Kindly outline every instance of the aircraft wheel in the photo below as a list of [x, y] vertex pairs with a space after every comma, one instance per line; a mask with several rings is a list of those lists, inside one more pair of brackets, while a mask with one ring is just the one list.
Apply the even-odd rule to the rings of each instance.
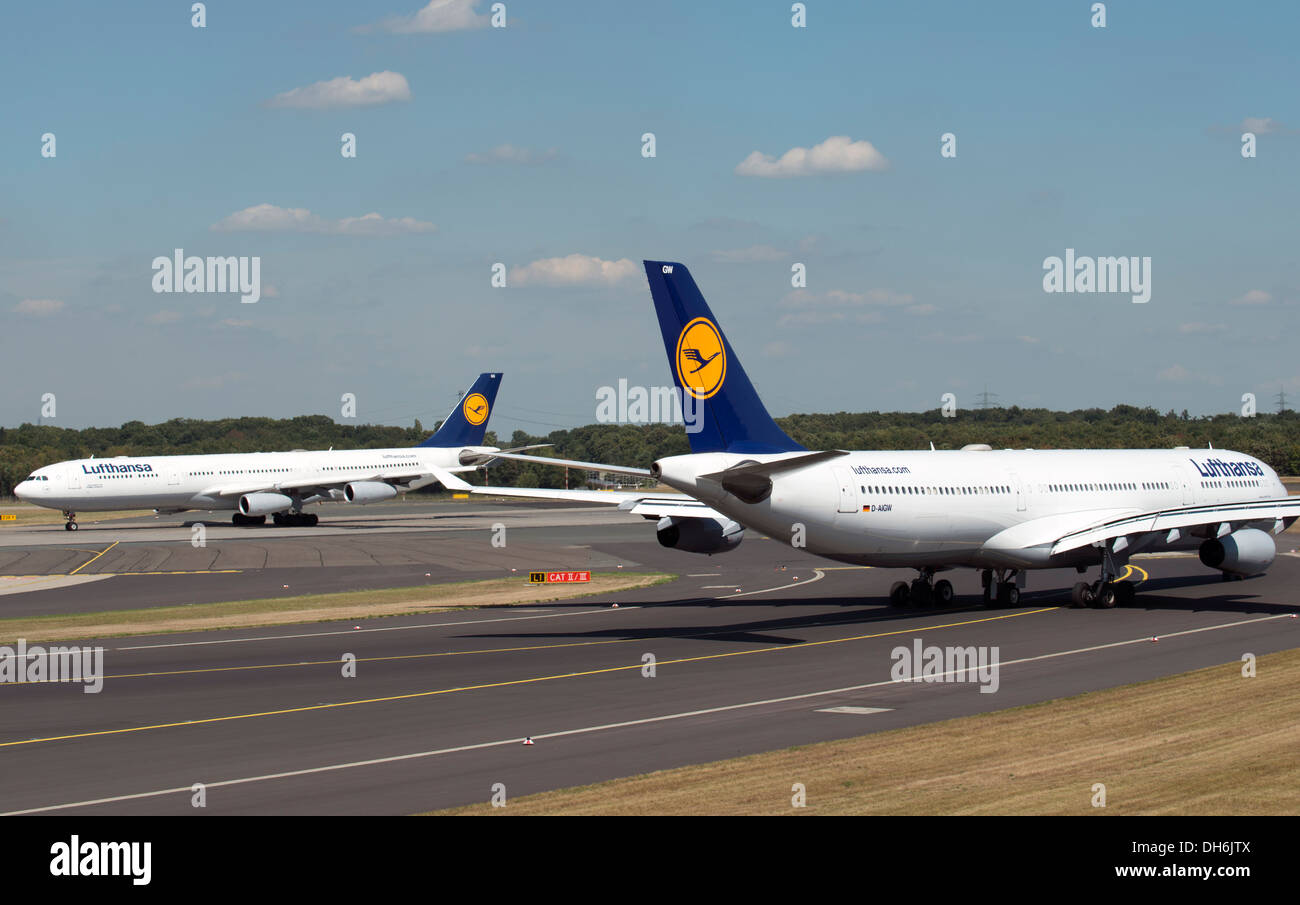
[[1108, 582], [1103, 582], [1100, 587], [1093, 592], [1094, 599], [1092, 605], [1095, 608], [1104, 609], [1115, 608], [1117, 601], [1117, 596], [1114, 586]]
[[998, 584], [997, 591], [997, 601], [999, 607], [1015, 607], [1019, 605], [1020, 601], [1020, 590], [1013, 582], [1003, 582]]
[[75, 521], [70, 521], [65, 524], [65, 530], [70, 531], [78, 531], [78, 526]]
[[902, 581], [897, 581], [891, 587], [889, 594], [890, 605], [898, 607], [907, 607], [911, 602], [911, 593], [908, 584]]
[[1082, 608], [1091, 605], [1091, 587], [1085, 582], [1078, 582], [1073, 587], [1071, 593], [1071, 602], [1073, 607], [1078, 608]]
[[953, 603], [955, 596], [952, 584], [946, 580], [940, 580], [933, 585], [933, 598], [936, 605], [947, 607]]

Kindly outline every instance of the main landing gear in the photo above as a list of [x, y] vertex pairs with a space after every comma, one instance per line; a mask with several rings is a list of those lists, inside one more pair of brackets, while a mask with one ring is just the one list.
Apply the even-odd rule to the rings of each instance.
[[78, 531], [78, 526], [76, 522], [76, 513], [72, 511], [65, 511], [64, 514], [67, 520], [65, 524], [65, 531]]
[[1095, 583], [1078, 582], [1072, 587], [1071, 598], [1072, 606], [1076, 608], [1088, 607], [1103, 609], [1132, 605], [1136, 597], [1136, 584], [1130, 581], [1116, 581], [1119, 571], [1119, 564], [1111, 550], [1103, 547], [1102, 567], [1099, 579]]
[[[949, 607], [956, 601], [952, 584], [946, 580], [933, 581], [934, 567], [918, 568], [919, 577], [910, 583], [901, 581], [894, 582], [889, 594], [890, 604], [897, 607]], [[1017, 569], [982, 569], [983, 604], [987, 608], [1002, 608], [1019, 606], [1021, 601], [1021, 590], [1016, 580], [1020, 573]]]
[[1132, 605], [1136, 598], [1136, 587], [1132, 581], [1116, 581], [1103, 579], [1091, 584], [1079, 582], [1074, 585], [1071, 594], [1071, 604], [1076, 608], [1088, 607], [1104, 609]]
[[318, 515], [314, 513], [290, 512], [274, 513], [273, 520], [275, 525], [281, 527], [315, 527], [318, 523]]
[[[272, 513], [273, 524], [278, 527], [315, 527], [318, 523], [318, 515], [314, 513], [291, 512]], [[266, 521], [266, 515], [252, 516], [236, 513], [232, 517], [232, 523], [237, 526], [265, 525]]]
[[1017, 607], [1020, 603], [1020, 589], [1015, 580], [1019, 572], [1015, 569], [984, 569], [981, 573], [981, 582], [983, 590], [983, 606], [991, 608]]
[[891, 605], [901, 607], [911, 606], [926, 607], [946, 607], [951, 605], [956, 597], [952, 584], [946, 580], [933, 581], [934, 569], [927, 567], [919, 570], [919, 577], [910, 583], [901, 581], [895, 582], [890, 591], [889, 597]]

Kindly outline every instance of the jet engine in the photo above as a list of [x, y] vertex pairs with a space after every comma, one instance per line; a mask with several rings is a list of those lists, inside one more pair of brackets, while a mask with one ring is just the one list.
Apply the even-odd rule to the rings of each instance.
[[1276, 546], [1272, 536], [1266, 532], [1255, 528], [1245, 528], [1221, 537], [1208, 539], [1200, 545], [1199, 554], [1201, 562], [1207, 566], [1238, 575], [1255, 575], [1265, 570], [1275, 560]]
[[390, 484], [383, 482], [354, 482], [346, 485], [344, 489], [344, 496], [348, 502], [361, 504], [377, 502], [393, 498], [397, 495], [397, 490]]
[[710, 554], [726, 552], [738, 546], [743, 539], [745, 529], [735, 521], [728, 519], [665, 516], [657, 522], [657, 537], [661, 545], [687, 552]]
[[256, 492], [241, 496], [238, 502], [238, 509], [240, 513], [250, 516], [262, 516], [290, 509], [293, 505], [293, 500], [287, 495], [269, 492]]

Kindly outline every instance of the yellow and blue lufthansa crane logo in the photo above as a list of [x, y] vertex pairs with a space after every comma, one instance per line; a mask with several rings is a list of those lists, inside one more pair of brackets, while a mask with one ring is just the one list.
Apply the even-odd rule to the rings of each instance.
[[477, 426], [482, 424], [487, 420], [489, 413], [489, 405], [485, 397], [478, 393], [471, 393], [463, 400], [462, 411], [467, 421], [472, 425]]
[[727, 358], [720, 331], [712, 321], [704, 317], [697, 317], [685, 325], [681, 332], [677, 343], [675, 364], [678, 381], [687, 393], [697, 399], [708, 399], [720, 390], [725, 380], [727, 368]]

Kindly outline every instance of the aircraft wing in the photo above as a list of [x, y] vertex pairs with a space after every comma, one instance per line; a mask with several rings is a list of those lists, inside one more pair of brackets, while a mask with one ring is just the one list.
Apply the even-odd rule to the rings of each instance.
[[1011, 553], [1036, 549], [1045, 551], [1054, 556], [1084, 547], [1113, 542], [1125, 537], [1131, 541], [1115, 547], [1116, 553], [1128, 546], [1139, 550], [1153, 540], [1172, 543], [1182, 538], [1226, 533], [1221, 526], [1228, 525], [1230, 531], [1248, 524], [1258, 525], [1262, 523], [1271, 530], [1279, 520], [1288, 523], [1300, 516], [1300, 496], [1283, 499], [1187, 506], [1147, 511], [1132, 509], [1101, 509], [1088, 512], [1063, 513], [1023, 522], [1006, 529], [985, 542], [984, 549]]
[[1096, 525], [1071, 532], [1056, 540], [1052, 548], [1052, 554], [1060, 553], [1134, 534], [1167, 533], [1177, 530], [1185, 534], [1195, 533], [1191, 529], [1206, 527], [1218, 530], [1219, 526], [1228, 524], [1232, 530], [1247, 523], [1289, 521], [1300, 517], [1300, 497], [1281, 499], [1191, 506], [1148, 512], [1111, 519]]
[[668, 515], [680, 517], [727, 518], [700, 501], [683, 494], [631, 491], [577, 490], [505, 487], [476, 487], [470, 489], [473, 494], [564, 501], [599, 503], [616, 506], [620, 509], [648, 518], [658, 518]]
[[256, 492], [313, 492], [323, 494], [332, 489], [340, 489], [349, 483], [362, 482], [381, 482], [405, 485], [405, 490], [414, 490], [436, 482], [442, 483], [447, 489], [458, 491], [469, 491], [471, 485], [452, 474], [451, 470], [431, 465], [425, 465], [408, 471], [395, 469], [367, 474], [359, 473], [337, 477], [317, 477], [284, 481], [251, 482], [240, 484], [217, 485], [206, 489], [201, 494], [209, 496], [233, 497]]

